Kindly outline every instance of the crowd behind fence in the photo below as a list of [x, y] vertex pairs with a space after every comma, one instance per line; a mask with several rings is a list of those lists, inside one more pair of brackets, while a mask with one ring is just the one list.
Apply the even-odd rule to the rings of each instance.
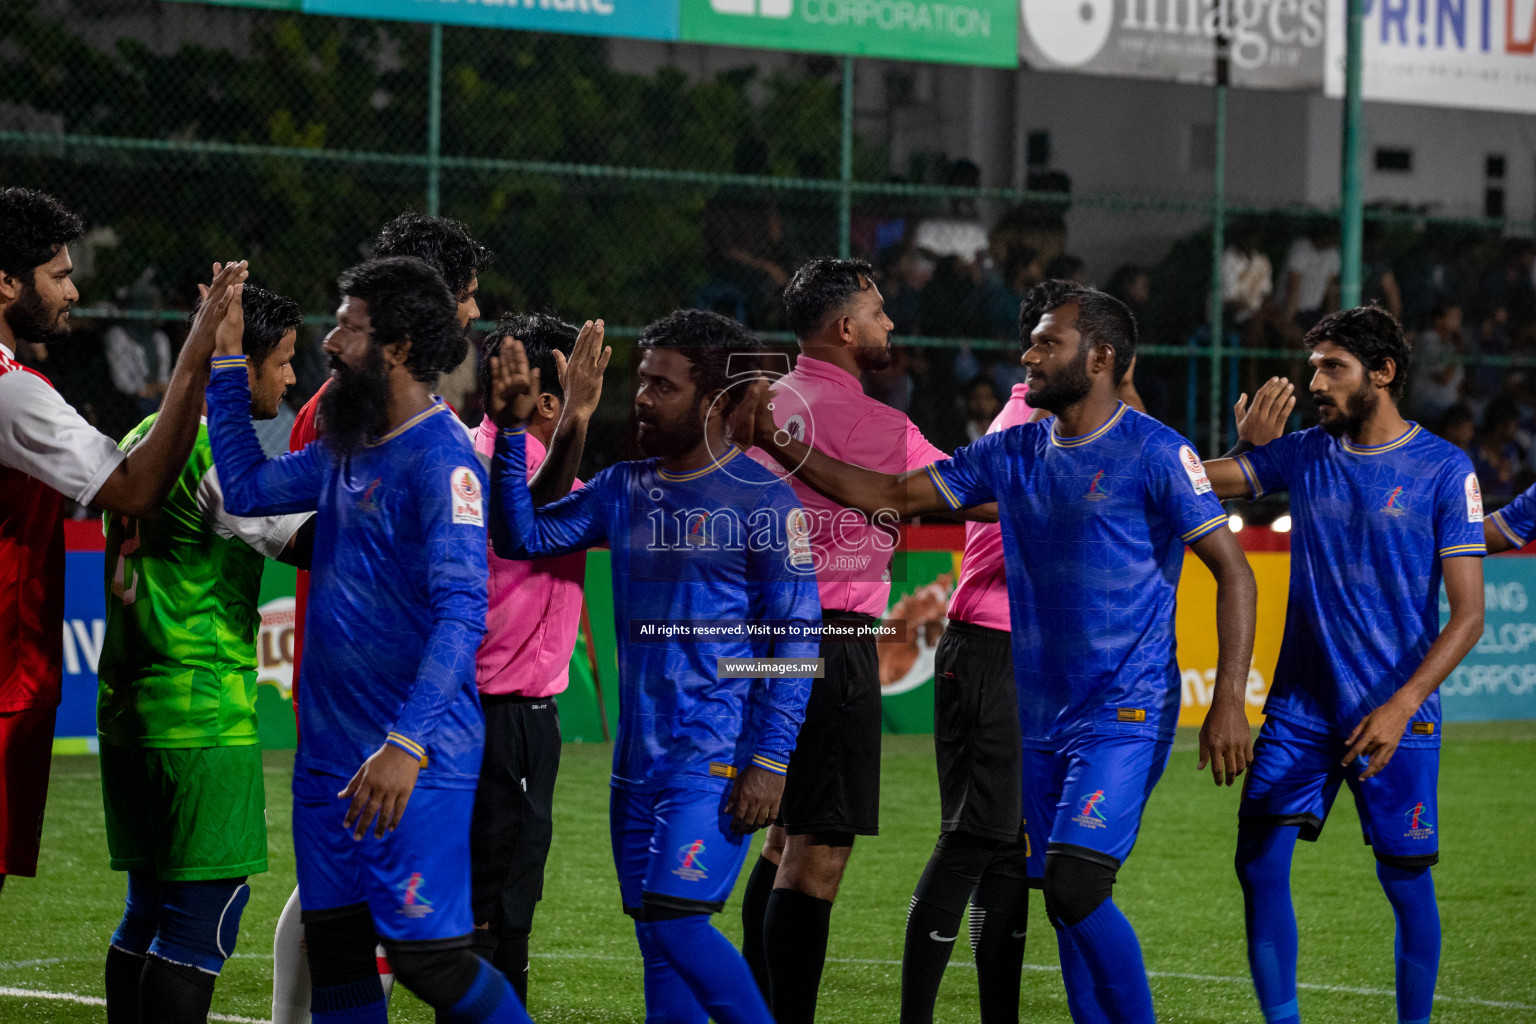
[[[0, 180], [49, 190], [86, 217], [92, 230], [74, 252], [82, 298], [75, 335], [56, 351], [22, 352], [107, 433], [120, 437], [158, 404], [197, 281], [214, 258], [249, 257], [256, 281], [301, 301], [310, 323], [285, 417], [267, 427], [267, 443], [277, 451], [293, 411], [316, 391], [326, 372], [318, 347], [339, 271], [363, 257], [376, 229], [402, 209], [431, 209], [462, 220], [498, 254], [478, 294], [485, 316], [527, 310], [606, 319], [622, 356], [641, 325], [680, 305], [707, 307], [739, 318], [774, 343], [787, 343], [779, 292], [799, 262], [842, 251], [873, 262], [897, 332], [897, 359], [865, 386], [910, 414], [934, 443], [949, 450], [975, 437], [1021, 375], [1015, 315], [1024, 290], [1045, 277], [1075, 278], [1108, 290], [1131, 306], [1142, 329], [1136, 383], [1150, 411], [1213, 453], [1232, 437], [1211, 438], [1204, 413], [1213, 394], [1226, 405], [1274, 372], [1305, 382], [1304, 330], [1338, 302], [1339, 245], [1330, 211], [1232, 209], [1220, 278], [1224, 312], [1215, 362], [1207, 311], [1212, 279], [1210, 204], [1186, 197], [1083, 195], [1064, 171], [1040, 167], [1022, 190], [981, 187], [979, 168], [962, 154], [918, 154], [897, 168], [886, 139], [852, 131], [850, 61], [806, 57], [793, 72], [740, 69], [694, 78], [666, 66], [647, 76], [613, 69], [600, 39], [242, 11], [239, 45], [153, 48], [130, 36], [104, 41], [85, 13], [63, 18], [24, 1], [0, 10]], [[1495, 505], [1536, 479], [1536, 249], [1517, 225], [1383, 208], [1368, 210], [1363, 297], [1398, 314], [1416, 347], [1409, 412], [1468, 450]], [[1073, 239], [1090, 220], [1128, 238], [1159, 238], [1151, 258], [1084, 262]], [[444, 383], [468, 420], [480, 406], [467, 371]], [[627, 389], [616, 382], [606, 391], [603, 419], [627, 426]], [[594, 448], [588, 469], [627, 454]]]

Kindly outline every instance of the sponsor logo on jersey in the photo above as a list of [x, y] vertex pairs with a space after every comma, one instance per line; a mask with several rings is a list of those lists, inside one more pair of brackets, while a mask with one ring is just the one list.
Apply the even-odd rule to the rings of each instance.
[[420, 872], [413, 872], [408, 879], [396, 888], [402, 893], [402, 903], [396, 912], [410, 919], [419, 919], [433, 912], [432, 903], [420, 894], [420, 889], [424, 881]]
[[1101, 501], [1111, 497], [1110, 493], [1101, 486], [1106, 471], [1099, 470], [1094, 475], [1090, 482], [1085, 498], [1089, 501]]
[[460, 466], [454, 469], [451, 476], [452, 523], [457, 524], [465, 524], [484, 527], [483, 504], [483, 494], [479, 479], [473, 471], [467, 467]]
[[707, 879], [707, 870], [703, 863], [702, 858], [706, 848], [703, 839], [697, 839], [679, 847], [677, 853], [679, 865], [672, 873], [686, 881], [701, 881]]
[[356, 506], [360, 511], [371, 512], [379, 511], [379, 507], [374, 498], [375, 493], [382, 483], [382, 478], [375, 477], [370, 483], [365, 490], [363, 495]]
[[1117, 708], [1117, 721], [1124, 723], [1144, 723], [1146, 720], [1146, 710], [1138, 708]]
[[709, 540], [709, 528], [710, 512], [702, 511], [689, 518], [685, 540], [688, 545], [701, 547], [708, 546]]
[[791, 438], [798, 441], [804, 441], [806, 437], [806, 424], [804, 418], [798, 413], [791, 416], [786, 420], [781, 429]]
[[809, 515], [802, 509], [793, 509], [786, 518], [786, 535], [788, 547], [788, 564], [793, 567], [804, 568], [814, 567], [814, 559], [810, 545], [811, 523]]
[[1098, 790], [1085, 798], [1077, 815], [1072, 819], [1075, 823], [1083, 827], [1096, 829], [1106, 827], [1107, 820], [1101, 809], [1105, 799], [1103, 790]]
[[1467, 506], [1467, 522], [1472, 523], [1481, 523], [1484, 519], [1484, 509], [1478, 481], [1475, 473], [1469, 473], [1464, 480], [1464, 489]]
[[1404, 488], [1398, 485], [1390, 493], [1385, 504], [1381, 510], [1383, 514], [1394, 517], [1400, 517], [1408, 514], [1409, 510], [1400, 503], [1400, 498]]
[[1406, 829], [1404, 837], [1414, 839], [1425, 839], [1434, 834], [1433, 821], [1429, 818], [1428, 810], [1424, 802], [1420, 801], [1407, 810], [1403, 816]]
[[1196, 495], [1212, 492], [1212, 487], [1202, 462], [1193, 450], [1187, 445], [1181, 447], [1179, 452], [1180, 464], [1189, 478]]
[[1435, 726], [1433, 722], [1417, 722], [1412, 724], [1410, 732], [1414, 735], [1429, 736], [1434, 734]]

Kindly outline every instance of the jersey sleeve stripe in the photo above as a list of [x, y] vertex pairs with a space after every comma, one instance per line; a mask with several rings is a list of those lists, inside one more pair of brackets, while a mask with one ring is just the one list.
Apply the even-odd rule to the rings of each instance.
[[1186, 543], [1191, 543], [1212, 532], [1219, 527], [1226, 524], [1229, 516], [1224, 512], [1182, 535], [1181, 539]]
[[1490, 514], [1489, 518], [1500, 533], [1517, 548], [1523, 548], [1528, 541], [1514, 533], [1505, 522], [1501, 511]]
[[1440, 549], [1439, 554], [1441, 558], [1471, 555], [1486, 555], [1486, 546], [1480, 542], [1469, 544], [1453, 545]]
[[756, 766], [760, 767], [776, 774], [783, 775], [787, 774], [787, 764], [761, 754], [753, 756], [751, 763]]
[[215, 356], [211, 362], [211, 371], [234, 369], [245, 369], [246, 361], [243, 355]]
[[1264, 493], [1264, 489], [1256, 476], [1246, 455], [1238, 455], [1235, 460], [1249, 485], [1253, 497], [1258, 498]]
[[925, 471], [950, 507], [959, 510], [962, 506], [946, 483], [937, 469], [938, 464], [934, 463], [926, 467]]
[[389, 732], [386, 737], [386, 742], [394, 745], [419, 758], [425, 758], [426, 754], [425, 748], [415, 741], [395, 732]]

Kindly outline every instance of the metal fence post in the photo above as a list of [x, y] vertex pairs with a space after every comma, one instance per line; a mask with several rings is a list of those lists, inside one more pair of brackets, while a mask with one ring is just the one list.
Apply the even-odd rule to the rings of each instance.
[[426, 203], [428, 216], [439, 215], [440, 195], [442, 89], [442, 52], [443, 30], [441, 24], [433, 23], [431, 27], [430, 46], [427, 155], [427, 192]]
[[845, 55], [842, 69], [840, 179], [838, 235], [838, 246], [839, 256], [846, 259], [851, 256], [851, 216], [853, 169], [854, 72], [854, 57]]
[[[1227, 98], [1230, 41], [1225, 31], [1225, 11], [1218, 8], [1218, 22], [1221, 26], [1216, 37], [1216, 59], [1214, 92], [1213, 185], [1211, 217], [1211, 273], [1208, 302], [1211, 350], [1210, 355], [1209, 450], [1213, 458], [1221, 452], [1224, 403], [1221, 368], [1225, 338], [1222, 326], [1223, 301], [1222, 266], [1225, 243], [1226, 194], [1225, 189]], [[1216, 0], [1222, 6], [1226, 0]]]
[[1341, 181], [1340, 235], [1341, 260], [1340, 285], [1341, 308], [1352, 308], [1360, 304], [1363, 219], [1363, 204], [1360, 159], [1360, 137], [1362, 118], [1363, 0], [1347, 0], [1345, 86]]

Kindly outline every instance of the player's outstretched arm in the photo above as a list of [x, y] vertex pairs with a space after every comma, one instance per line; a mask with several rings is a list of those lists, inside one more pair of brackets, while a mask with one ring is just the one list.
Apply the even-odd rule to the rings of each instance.
[[1445, 591], [1450, 605], [1450, 618], [1413, 675], [1385, 704], [1366, 715], [1347, 738], [1348, 748], [1341, 764], [1348, 765], [1358, 757], [1366, 756], [1370, 763], [1360, 778], [1369, 778], [1384, 769], [1392, 758], [1414, 714], [1479, 640], [1484, 629], [1484, 587], [1482, 558], [1468, 556], [1454, 556], [1441, 559]]
[[150, 431], [100, 487], [92, 503], [108, 511], [136, 517], [151, 515], [158, 511], [185, 464], [198, 433], [216, 328], [222, 321], [235, 287], [247, 278], [247, 263], [240, 261], [221, 266], [215, 263], [213, 278], [171, 376], [161, 409]]
[[564, 395], [560, 417], [545, 459], [528, 483], [535, 505], [546, 505], [571, 493], [582, 457], [589, 423], [597, 408], [601, 397], [603, 376], [612, 354], [612, 348], [603, 344], [605, 325], [602, 319], [586, 322], [578, 336], [569, 359], [557, 350], [554, 354]]
[[1255, 492], [1254, 482], [1245, 472], [1236, 457], [1269, 443], [1283, 434], [1285, 424], [1296, 404], [1293, 384], [1286, 378], [1272, 377], [1258, 389], [1250, 406], [1246, 392], [1233, 405], [1240, 442], [1222, 458], [1205, 462], [1206, 471], [1215, 492], [1222, 499], [1251, 497]]
[[730, 432], [733, 442], [747, 448], [755, 446], [770, 454], [804, 484], [838, 504], [864, 512], [867, 516], [894, 515], [898, 520], [941, 512], [954, 512], [925, 469], [901, 474], [879, 473], [832, 459], [777, 428], [772, 416], [772, 393], [766, 380], [755, 382], [730, 416]]
[[1525, 491], [1499, 510], [1486, 516], [1483, 521], [1483, 532], [1485, 545], [1489, 554], [1523, 548], [1532, 537], [1536, 537], [1536, 485]]
[[1198, 770], [1204, 770], [1209, 763], [1216, 784], [1231, 786], [1253, 760], [1251, 730], [1245, 713], [1245, 693], [1255, 634], [1257, 589], [1253, 573], [1233, 533], [1221, 526], [1193, 543], [1192, 549], [1216, 578], [1218, 655], [1217, 678], [1211, 706], [1200, 732]]

